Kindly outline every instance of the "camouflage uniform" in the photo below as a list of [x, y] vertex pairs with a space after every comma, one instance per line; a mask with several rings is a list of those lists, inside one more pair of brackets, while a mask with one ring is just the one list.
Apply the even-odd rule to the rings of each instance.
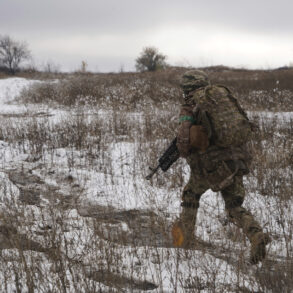
[[[220, 191], [225, 203], [225, 208], [230, 220], [240, 228], [241, 228], [252, 244], [251, 251], [251, 262], [256, 263], [265, 257], [265, 246], [269, 241], [268, 235], [264, 234], [261, 227], [249, 211], [242, 207], [245, 195], [245, 190], [243, 184], [243, 176], [249, 172], [249, 165], [251, 158], [244, 144], [238, 147], [219, 147], [214, 144], [212, 132], [214, 128], [207, 117], [203, 117], [202, 112], [196, 111], [196, 105], [204, 94], [208, 86], [210, 96], [216, 96], [221, 91], [224, 95], [227, 88], [215, 86], [210, 86], [207, 76], [203, 73], [198, 71], [192, 71], [185, 74], [185, 79], [182, 83], [186, 104], [182, 107], [185, 108], [192, 104], [193, 112], [196, 122], [204, 126], [210, 141], [210, 146], [204, 151], [193, 151], [188, 148], [188, 144], [186, 138], [180, 136], [189, 127], [193, 121], [188, 124], [185, 117], [182, 124], [187, 123], [185, 126], [181, 125], [178, 134], [179, 140], [178, 149], [186, 159], [191, 169], [190, 179], [183, 191], [181, 207], [182, 205], [182, 210], [179, 221], [176, 225], [180, 225], [183, 235], [184, 242], [180, 245], [184, 247], [191, 247], [194, 243], [194, 229], [196, 221], [196, 217], [201, 195], [209, 189], [216, 191]], [[225, 109], [220, 109], [221, 106], [219, 102], [219, 111], [225, 114]], [[193, 79], [197, 81], [194, 84]]]

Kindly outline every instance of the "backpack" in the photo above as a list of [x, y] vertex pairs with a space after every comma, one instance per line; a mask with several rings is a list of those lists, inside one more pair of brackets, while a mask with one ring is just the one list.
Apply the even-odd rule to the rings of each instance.
[[[209, 86], [199, 91], [194, 92], [193, 99], [196, 103], [196, 107], [201, 113], [201, 117], [208, 117], [208, 119], [204, 119], [202, 124], [208, 128], [211, 128], [211, 134], [210, 136], [212, 143], [219, 147], [223, 147], [224, 148], [243, 145], [251, 139], [252, 135], [252, 124], [249, 120], [246, 114], [239, 104], [236, 98], [232, 94], [229, 89], [223, 86], [218, 85], [216, 86]], [[208, 120], [210, 124], [209, 126], [204, 125], [206, 120]]]

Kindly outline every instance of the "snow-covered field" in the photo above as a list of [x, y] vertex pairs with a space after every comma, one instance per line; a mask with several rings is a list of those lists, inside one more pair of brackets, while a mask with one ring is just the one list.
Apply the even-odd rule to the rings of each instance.
[[[147, 181], [148, 163], [155, 164], [155, 160], [159, 155], [157, 149], [163, 150], [169, 143], [165, 139], [153, 137], [151, 142], [142, 137], [145, 130], [148, 113], [140, 111], [122, 113], [97, 107], [69, 108], [56, 109], [46, 105], [21, 104], [17, 98], [23, 88], [41, 82], [19, 78], [0, 79], [0, 117], [1, 121], [0, 162], [0, 209], [0, 249], [0, 292], [139, 292], [149, 290], [153, 292], [273, 292], [276, 282], [281, 282], [285, 292], [293, 288], [288, 280], [293, 271], [292, 258], [293, 250], [292, 165], [286, 161], [277, 171], [267, 165], [260, 167], [246, 178], [247, 195], [244, 204], [272, 236], [273, 240], [268, 249], [267, 261], [254, 267], [248, 264], [249, 244], [238, 229], [227, 221], [221, 194], [208, 191], [203, 195], [198, 215], [196, 234], [199, 243], [195, 250], [185, 250], [173, 247], [169, 229], [180, 212], [180, 195], [189, 175], [189, 170], [184, 161], [180, 159], [165, 175], [159, 172], [152, 181]], [[250, 116], [267, 126], [279, 122], [280, 133], [273, 133], [279, 139], [286, 134], [281, 131], [292, 131], [293, 112], [273, 112], [249, 112]], [[71, 144], [69, 137], [79, 137], [80, 142], [86, 140], [87, 145]], [[154, 108], [153, 115], [170, 115], [175, 117], [177, 113], [165, 113]], [[267, 152], [278, 161], [277, 146]], [[274, 195], [267, 187], [274, 183]], [[258, 178], [261, 174], [263, 181], [262, 189]], [[266, 138], [261, 142], [265, 145], [270, 138]], [[284, 200], [284, 192], [290, 192]], [[84, 137], [86, 131], [92, 135]]]

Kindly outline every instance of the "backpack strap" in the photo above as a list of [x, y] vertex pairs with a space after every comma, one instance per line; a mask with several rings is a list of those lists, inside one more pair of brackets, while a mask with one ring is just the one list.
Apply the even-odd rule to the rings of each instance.
[[202, 125], [203, 127], [204, 128], [209, 140], [212, 138], [213, 130], [210, 118], [208, 112], [204, 110], [203, 111], [199, 105], [197, 105], [194, 109], [195, 124], [198, 125]]

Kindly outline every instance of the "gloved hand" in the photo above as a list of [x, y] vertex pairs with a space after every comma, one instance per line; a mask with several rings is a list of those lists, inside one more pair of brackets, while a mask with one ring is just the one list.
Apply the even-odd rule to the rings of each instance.
[[171, 232], [172, 236], [173, 242], [174, 247], [182, 247], [184, 242], [184, 234], [182, 224], [180, 221], [177, 221], [173, 224]]

